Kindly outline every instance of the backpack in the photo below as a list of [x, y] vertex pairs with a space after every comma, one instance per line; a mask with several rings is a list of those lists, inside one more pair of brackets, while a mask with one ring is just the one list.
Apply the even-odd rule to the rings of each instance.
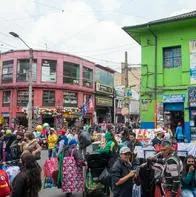
[[10, 149], [11, 160], [15, 160], [20, 159], [21, 152], [20, 149], [19, 144], [18, 146], [17, 141], [16, 143], [15, 141], [11, 144]]
[[8, 176], [4, 170], [0, 170], [0, 197], [4, 197], [10, 195], [11, 192], [8, 179]]

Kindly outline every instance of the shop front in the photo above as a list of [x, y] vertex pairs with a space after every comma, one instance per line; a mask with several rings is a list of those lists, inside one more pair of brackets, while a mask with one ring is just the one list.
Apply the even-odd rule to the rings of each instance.
[[113, 100], [113, 87], [100, 83], [97, 82], [96, 85], [96, 96], [95, 100], [96, 106], [96, 112], [97, 122], [99, 123], [103, 123], [104, 120], [106, 123], [110, 123], [113, 122], [114, 111]]
[[185, 127], [184, 114], [184, 106], [185, 96], [180, 94], [175, 94], [177, 95], [165, 95], [163, 96], [163, 100], [164, 118], [164, 125], [170, 127], [173, 133], [175, 133], [176, 128], [179, 122], [180, 122], [183, 128], [183, 132]]
[[60, 128], [66, 126], [70, 127], [74, 126], [76, 119], [80, 118], [79, 117], [79, 111], [77, 107], [65, 107], [61, 106], [60, 108], [59, 106], [55, 108], [40, 108], [40, 112], [42, 121], [42, 124], [47, 123], [51, 126], [49, 127]]
[[96, 110], [97, 122], [99, 123], [103, 123], [104, 120], [106, 123], [110, 123], [112, 122], [113, 106], [113, 98], [101, 96], [96, 96]]
[[189, 106], [189, 110], [190, 124], [190, 133], [191, 137], [190, 135], [192, 141], [196, 141], [196, 87], [192, 87], [188, 89]]

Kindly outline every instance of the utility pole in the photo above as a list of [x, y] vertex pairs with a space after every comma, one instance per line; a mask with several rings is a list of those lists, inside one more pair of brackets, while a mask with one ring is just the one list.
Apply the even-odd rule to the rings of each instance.
[[125, 71], [125, 88], [128, 88], [128, 83], [129, 85], [128, 78], [128, 58], [127, 51], [125, 51], [125, 63], [124, 67]]
[[30, 56], [29, 63], [29, 95], [28, 110], [28, 131], [32, 131], [32, 74], [33, 58], [33, 50], [31, 47], [29, 50], [29, 58]]
[[[125, 61], [124, 65], [125, 79], [125, 93], [127, 93], [127, 89], [129, 85], [128, 76], [128, 55], [126, 50], [125, 53]], [[127, 96], [128, 95], [124, 95], [126, 96], [125, 102], [125, 106], [128, 110], [128, 114], [126, 116], [127, 118], [125, 120], [126, 123], [128, 121], [129, 109], [129, 100]]]
[[33, 57], [33, 49], [20, 37], [17, 33], [13, 32], [9, 32], [9, 34], [16, 38], [17, 38], [28, 47], [29, 51], [29, 74], [28, 72], [29, 76], [29, 82], [28, 91], [29, 95], [28, 110], [28, 131], [32, 132], [32, 73]]

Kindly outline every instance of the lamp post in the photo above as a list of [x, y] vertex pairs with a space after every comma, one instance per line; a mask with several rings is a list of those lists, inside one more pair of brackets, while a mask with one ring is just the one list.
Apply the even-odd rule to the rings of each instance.
[[9, 34], [20, 40], [28, 47], [29, 51], [29, 82], [28, 91], [29, 95], [28, 108], [28, 131], [32, 131], [32, 72], [33, 56], [33, 49], [20, 37], [17, 33], [13, 32], [9, 32]]

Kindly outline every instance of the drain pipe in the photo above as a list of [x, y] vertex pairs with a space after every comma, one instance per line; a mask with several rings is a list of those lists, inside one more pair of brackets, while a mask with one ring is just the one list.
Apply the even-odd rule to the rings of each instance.
[[154, 65], [154, 128], [157, 128], [157, 36], [152, 30], [150, 27], [150, 25], [147, 26], [147, 27], [149, 31], [153, 36], [155, 41], [155, 49], [154, 56], [155, 54]]

